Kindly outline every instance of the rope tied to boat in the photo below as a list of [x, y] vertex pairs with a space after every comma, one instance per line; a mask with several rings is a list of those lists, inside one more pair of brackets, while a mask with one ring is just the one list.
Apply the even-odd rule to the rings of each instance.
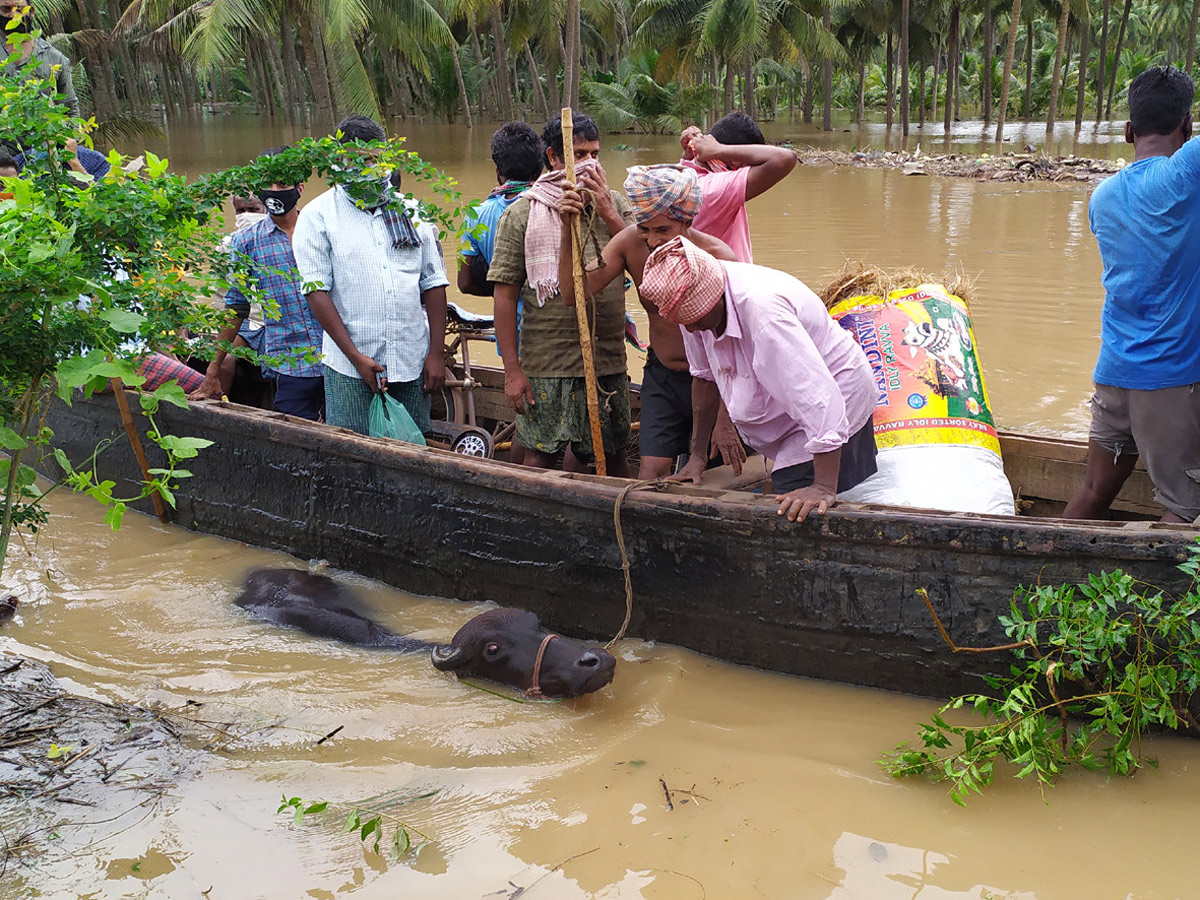
[[672, 483], [661, 478], [631, 482], [620, 491], [614, 504], [614, 525], [620, 556], [625, 589], [626, 610], [624, 620], [618, 632], [605, 646], [605, 650], [610, 651], [624, 636], [631, 620], [633, 604], [633, 595], [630, 571], [630, 564], [626, 547], [621, 520], [621, 509], [626, 497], [633, 491], [651, 487], [656, 491], [662, 491]]

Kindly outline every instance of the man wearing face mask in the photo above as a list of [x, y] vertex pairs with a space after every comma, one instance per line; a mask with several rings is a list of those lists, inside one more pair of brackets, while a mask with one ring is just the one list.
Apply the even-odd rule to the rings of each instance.
[[[494, 282], [495, 330], [504, 365], [506, 400], [517, 415], [515, 441], [525, 450], [522, 465], [550, 469], [562, 452], [564, 469], [582, 471], [596, 458], [591, 439], [576, 312], [560, 300], [559, 277], [562, 226], [558, 205], [566, 186], [561, 120], [551, 119], [542, 132], [550, 170], [513, 202], [499, 219], [488, 280]], [[602, 434], [608, 475], [625, 476], [628, 470], [627, 449], [630, 433], [629, 382], [624, 348], [625, 306], [623, 279], [617, 278], [595, 296], [592, 332]], [[630, 206], [623, 194], [610, 190], [598, 161], [601, 136], [591, 117], [577, 113], [573, 122], [573, 147], [578, 185], [591, 199], [585, 220], [595, 236], [584, 239], [583, 258], [586, 267], [596, 265], [596, 249], [633, 222]], [[517, 338], [517, 302], [523, 302], [519, 350]]]
[[[238, 230], [229, 239], [235, 268], [245, 272], [246, 281], [254, 283], [277, 304], [277, 317], [266, 317], [261, 353], [270, 357], [301, 351], [319, 352], [323, 334], [302, 293], [302, 284], [296, 276], [296, 263], [292, 243], [299, 213], [296, 207], [304, 188], [303, 182], [293, 185], [272, 184], [258, 195], [268, 213], [265, 219]], [[276, 411], [312, 420], [319, 420], [324, 410], [324, 381], [320, 362], [287, 361], [275, 365], [277, 380], [274, 407]], [[226, 293], [225, 302], [236, 318], [218, 335], [221, 341], [233, 341], [250, 310], [250, 301], [235, 283]], [[221, 395], [220, 369], [227, 353], [220, 348], [208, 367], [202, 386], [188, 396], [194, 400], [215, 398]], [[260, 153], [260, 158], [276, 155], [282, 148], [273, 148]]]
[[[298, 221], [295, 243], [296, 259], [303, 283], [320, 287], [307, 294], [307, 301], [325, 333], [323, 344], [327, 423], [368, 434], [370, 404], [375, 394], [383, 390], [403, 404], [422, 432], [430, 429], [430, 392], [440, 390], [445, 380], [444, 350], [447, 276], [435, 226], [417, 220], [412, 210], [397, 203], [396, 178], [367, 176], [335, 187], [307, 204]], [[336, 128], [341, 143], [384, 141], [386, 136], [382, 126], [365, 116], [348, 116]]]
[[0, 59], [7, 58], [11, 50], [6, 40], [14, 33], [25, 36], [17, 50], [20, 55], [19, 60], [2, 68], [3, 76], [17, 75], [32, 59], [36, 64], [34, 75], [40, 79], [53, 80], [59, 103], [66, 105], [71, 116], [76, 117], [80, 116], [80, 107], [72, 81], [70, 60], [55, 48], [43, 37], [34, 38], [30, 36], [33, 30], [33, 11], [27, 0], [0, 0], [0, 29], [6, 42], [0, 54]]

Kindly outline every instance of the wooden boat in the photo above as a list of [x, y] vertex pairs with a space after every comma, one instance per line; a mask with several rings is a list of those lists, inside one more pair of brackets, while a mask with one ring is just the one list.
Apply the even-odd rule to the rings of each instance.
[[[716, 469], [706, 486], [633, 491], [622, 503], [621, 519], [630, 560], [634, 599], [630, 636], [677, 644], [721, 659], [784, 673], [936, 696], [980, 687], [979, 673], [1008, 666], [1003, 654], [951, 654], [916, 591], [925, 587], [952, 639], [961, 646], [990, 646], [1007, 642], [998, 622], [1018, 585], [1081, 580], [1091, 571], [1120, 567], [1169, 590], [1187, 584], [1176, 567], [1197, 535], [1196, 529], [1147, 521], [1159, 515], [1146, 473], [1137, 471], [1116, 505], [1125, 522], [1073, 524], [1051, 519], [1082, 478], [1085, 444], [1075, 441], [1008, 434], [1001, 438], [1006, 467], [1024, 514], [1005, 517], [843, 504], [801, 525], [782, 520], [772, 499], [759, 492], [766, 481], [760, 464], [738, 478]], [[165, 406], [157, 418], [165, 433], [206, 437], [216, 444], [188, 463], [195, 476], [179, 485], [175, 520], [184, 527], [328, 562], [416, 593], [520, 606], [537, 612], [549, 626], [573, 635], [604, 639], [616, 632], [626, 612], [613, 510], [626, 480], [513, 467], [504, 462], [373, 438], [235, 404], [204, 402], [185, 410]], [[51, 407], [48, 421], [71, 460], [84, 460], [107, 441], [95, 464], [101, 477], [132, 483], [139, 476], [111, 395]], [[498, 372], [477, 371], [476, 413], [485, 418], [503, 414]]]

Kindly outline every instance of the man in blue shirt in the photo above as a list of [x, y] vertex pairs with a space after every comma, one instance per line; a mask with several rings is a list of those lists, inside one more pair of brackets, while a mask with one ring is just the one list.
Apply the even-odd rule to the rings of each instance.
[[[271, 365], [278, 374], [274, 406], [276, 411], [316, 421], [321, 417], [325, 406], [324, 385], [319, 355], [323, 336], [322, 329], [306, 302], [298, 276], [292, 241], [298, 218], [297, 204], [305, 186], [301, 183], [293, 185], [273, 184], [258, 194], [269, 214], [264, 220], [241, 229], [231, 236], [230, 247], [236, 268], [248, 268], [247, 280], [256, 282], [260, 290], [277, 305], [277, 312], [265, 316], [262, 352], [269, 357], [306, 351], [314, 357], [309, 361], [291, 359]], [[232, 341], [250, 310], [250, 300], [235, 283], [225, 294], [226, 307], [234, 312], [234, 321], [220, 333], [219, 340]], [[189, 399], [207, 399], [221, 396], [220, 369], [226, 351], [220, 349], [206, 371], [203, 385], [189, 395]], [[271, 156], [281, 151], [274, 148], [263, 152], [262, 156]]]
[[496, 224], [503, 213], [543, 172], [544, 148], [540, 135], [526, 122], [511, 122], [502, 126], [493, 135], [491, 141], [491, 157], [495, 165], [498, 185], [478, 207], [464, 218], [464, 237], [467, 247], [461, 251], [462, 259], [457, 277], [458, 289], [465, 294], [493, 297], [493, 286], [486, 278], [494, 249]]
[[1130, 121], [1126, 125], [1126, 140], [1135, 146], [1135, 161], [1094, 190], [1089, 209], [1090, 224], [1101, 251], [1106, 297], [1102, 315], [1102, 346], [1094, 373], [1093, 414], [1085, 479], [1064, 512], [1065, 518], [1102, 519], [1141, 455], [1156, 489], [1156, 499], [1167, 509], [1162, 521], [1192, 522], [1200, 515], [1200, 322], [1200, 142], [1192, 141], [1194, 86], [1188, 75], [1175, 69], [1155, 67], [1134, 79], [1129, 90]]

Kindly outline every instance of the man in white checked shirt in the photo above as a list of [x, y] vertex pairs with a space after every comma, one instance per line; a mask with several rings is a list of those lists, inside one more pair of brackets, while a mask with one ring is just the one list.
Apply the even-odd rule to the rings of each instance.
[[[441, 388], [444, 378], [443, 352], [448, 281], [435, 228], [387, 206], [393, 188], [389, 179], [356, 185], [353, 198], [344, 186], [337, 186], [310, 202], [301, 212], [294, 236], [294, 250], [301, 281], [322, 286], [305, 297], [324, 331], [323, 346], [327, 423], [367, 434], [371, 396], [383, 388], [403, 403], [422, 432], [430, 429], [430, 392]], [[385, 140], [383, 128], [365, 116], [351, 116], [337, 126], [341, 142]]]

